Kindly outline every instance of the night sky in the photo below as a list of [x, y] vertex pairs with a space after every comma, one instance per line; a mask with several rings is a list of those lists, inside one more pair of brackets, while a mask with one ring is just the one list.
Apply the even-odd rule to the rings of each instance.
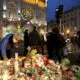
[[57, 6], [58, 8], [58, 5], [62, 5], [63, 3], [64, 7], [64, 10], [67, 10], [75, 6], [76, 6], [80, 5], [80, 0], [48, 0], [47, 15], [47, 20], [49, 21], [53, 19], [55, 19], [55, 10]]

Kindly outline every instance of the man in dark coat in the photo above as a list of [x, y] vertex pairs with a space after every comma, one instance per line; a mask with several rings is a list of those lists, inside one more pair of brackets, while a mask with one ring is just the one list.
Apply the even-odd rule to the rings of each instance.
[[30, 46], [30, 42], [28, 30], [25, 30], [24, 33], [24, 54], [25, 56], [28, 51], [28, 47]]
[[40, 42], [40, 36], [36, 29], [36, 27], [33, 27], [33, 31], [29, 34], [30, 42], [30, 46], [33, 47], [31, 46], [36, 47], [37, 51], [39, 51], [40, 45], [39, 46]]
[[34, 27], [33, 31], [29, 34], [30, 38], [31, 47], [32, 46], [34, 46], [39, 45], [40, 41], [40, 36], [36, 29], [36, 27]]
[[60, 63], [63, 56], [63, 47], [67, 45], [66, 44], [64, 37], [59, 33], [59, 29], [56, 27], [55, 29], [54, 27], [52, 31], [47, 38], [47, 44], [49, 57], [49, 58], [53, 59], [54, 58], [56, 58]]

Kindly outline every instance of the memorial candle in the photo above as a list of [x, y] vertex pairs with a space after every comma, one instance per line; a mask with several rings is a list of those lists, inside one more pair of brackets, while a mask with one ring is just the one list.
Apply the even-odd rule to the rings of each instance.
[[15, 69], [15, 73], [17, 73], [19, 71], [19, 67], [18, 58], [18, 53], [15, 53], [15, 61], [14, 65]]
[[4, 71], [4, 73], [2, 77], [2, 80], [8, 80], [8, 71]]

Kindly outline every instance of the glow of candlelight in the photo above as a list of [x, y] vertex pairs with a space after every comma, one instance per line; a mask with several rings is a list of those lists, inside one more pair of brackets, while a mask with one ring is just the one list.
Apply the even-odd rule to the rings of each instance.
[[18, 60], [18, 53], [15, 53], [15, 60]]
[[2, 77], [2, 80], [8, 80], [8, 71], [5, 71]]

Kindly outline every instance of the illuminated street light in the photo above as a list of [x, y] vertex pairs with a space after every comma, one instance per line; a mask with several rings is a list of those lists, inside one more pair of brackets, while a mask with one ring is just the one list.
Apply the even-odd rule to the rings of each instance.
[[70, 32], [70, 30], [68, 28], [66, 32], [68, 35]]
[[20, 29], [20, 24], [19, 25], [18, 23], [17, 28]]

